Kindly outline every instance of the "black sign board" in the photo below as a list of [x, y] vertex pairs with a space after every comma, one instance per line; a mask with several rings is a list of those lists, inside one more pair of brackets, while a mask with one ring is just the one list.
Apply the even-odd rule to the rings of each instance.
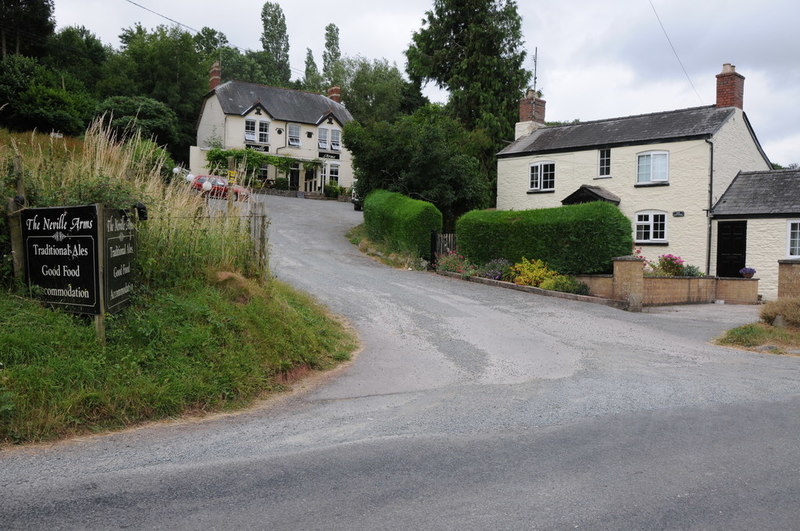
[[125, 211], [105, 209], [105, 297], [106, 309], [111, 313], [124, 307], [130, 298], [130, 294], [133, 288], [133, 264], [135, 253], [134, 224]]
[[340, 154], [319, 152], [318, 154], [319, 158], [324, 159], [331, 159], [336, 160], [340, 159]]
[[26, 260], [26, 278], [29, 285], [37, 287], [43, 300], [49, 303], [61, 306], [67, 310], [81, 313], [100, 314], [98, 260], [98, 211], [95, 205], [28, 209], [21, 212], [22, 229]]

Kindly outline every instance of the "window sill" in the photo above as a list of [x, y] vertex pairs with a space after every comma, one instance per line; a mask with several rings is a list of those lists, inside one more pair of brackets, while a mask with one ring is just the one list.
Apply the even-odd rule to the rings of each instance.
[[643, 187], [652, 187], [665, 186], [669, 186], [670, 183], [667, 181], [665, 182], [659, 182], [641, 183], [637, 183], [633, 186], [636, 188]]
[[670, 242], [666, 241], [635, 241], [634, 244], [640, 246], [668, 246]]
[[606, 176], [598, 176], [593, 178], [593, 180], [601, 180], [610, 179], [613, 177], [610, 175]]
[[541, 190], [531, 189], [527, 191], [527, 194], [540, 194], [555, 193], [554, 189], [545, 190]]

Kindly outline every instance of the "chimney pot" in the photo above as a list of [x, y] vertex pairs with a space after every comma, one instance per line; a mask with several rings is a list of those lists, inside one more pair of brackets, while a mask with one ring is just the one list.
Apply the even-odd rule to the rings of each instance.
[[339, 86], [335, 86], [328, 89], [328, 95], [329, 99], [338, 103], [341, 103], [341, 89]]

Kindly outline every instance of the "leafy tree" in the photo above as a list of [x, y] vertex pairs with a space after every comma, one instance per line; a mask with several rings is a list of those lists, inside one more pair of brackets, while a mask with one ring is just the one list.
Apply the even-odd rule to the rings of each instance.
[[49, 37], [47, 41], [47, 54], [41, 59], [44, 65], [67, 72], [82, 82], [91, 93], [95, 93], [95, 88], [99, 80], [103, 78], [104, 65], [113, 52], [110, 47], [106, 46], [91, 32], [83, 26], [70, 26], [63, 29]]
[[446, 229], [452, 229], [457, 217], [466, 212], [486, 205], [489, 193], [488, 185], [481, 173], [473, 136], [440, 106], [428, 105], [407, 116], [402, 117], [392, 124], [385, 122], [378, 122], [362, 125], [354, 121], [345, 125], [344, 140], [353, 157], [353, 163], [358, 181], [356, 186], [358, 194], [364, 198], [372, 189], [384, 189], [402, 193], [413, 198], [432, 202], [442, 212]]
[[303, 89], [314, 92], [323, 92], [325, 89], [322, 76], [319, 71], [311, 49], [307, 47], [307, 52], [305, 62], [304, 78], [302, 84]]
[[204, 26], [193, 38], [195, 43], [195, 48], [199, 56], [206, 58], [214, 57], [218, 53], [221, 48], [228, 46], [228, 40], [225, 34], [209, 27]]
[[45, 53], [45, 44], [48, 37], [53, 33], [55, 26], [55, 21], [53, 17], [53, 0], [1, 0], [0, 5], [0, 50], [4, 59], [11, 54], [39, 57]]
[[17, 55], [10, 55], [0, 62], [0, 124], [11, 129], [22, 131], [37, 129], [44, 132], [56, 131], [71, 135], [78, 135], [83, 132], [91, 116], [96, 103], [86, 92], [82, 84], [69, 74], [51, 69], [42, 65], [35, 59]]
[[[353, 59], [345, 59], [343, 63], [346, 74], [342, 90], [342, 98], [354, 118], [363, 124], [379, 121], [394, 121], [400, 114], [409, 114], [425, 103], [414, 104], [409, 97], [414, 94], [414, 85], [404, 79], [401, 73], [395, 65], [390, 65], [386, 59], [370, 61], [360, 57]], [[425, 102], [424, 97], [420, 96], [420, 101]]]
[[325, 49], [323, 52], [323, 71], [322, 73], [324, 81], [328, 88], [335, 86], [342, 86], [344, 79], [344, 67], [342, 63], [342, 59], [339, 41], [339, 29], [335, 24], [331, 23], [326, 26], [325, 31]]
[[118, 135], [125, 136], [137, 129], [139, 130], [145, 139], [151, 138], [159, 144], [175, 144], [178, 139], [178, 119], [175, 113], [165, 104], [150, 98], [139, 96], [116, 96], [104, 100], [97, 108], [97, 114], [104, 115], [107, 121]]
[[290, 84], [291, 72], [289, 58], [289, 42], [284, 13], [279, 4], [275, 2], [264, 2], [261, 15], [263, 28], [261, 39], [262, 46], [267, 55], [267, 63], [270, 73], [270, 77], [274, 77], [284, 86]]
[[496, 144], [512, 138], [518, 100], [530, 77], [530, 72], [522, 67], [526, 54], [522, 47], [523, 43], [520, 17], [514, 0], [434, 0], [433, 10], [427, 12], [423, 28], [413, 34], [411, 45], [406, 52], [408, 73], [413, 81], [433, 81], [438, 87], [447, 89], [450, 94], [449, 109], [469, 130], [484, 128]]

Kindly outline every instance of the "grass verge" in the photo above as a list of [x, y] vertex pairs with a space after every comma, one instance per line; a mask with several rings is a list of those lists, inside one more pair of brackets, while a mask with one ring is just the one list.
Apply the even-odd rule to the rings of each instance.
[[134, 305], [107, 320], [107, 346], [101, 346], [96, 342], [92, 320], [42, 307], [39, 303], [6, 293], [0, 296], [0, 443], [19, 443], [52, 440], [79, 434], [126, 427], [142, 422], [184, 414], [236, 409], [283, 387], [286, 375], [303, 368], [325, 370], [348, 358], [358, 345], [354, 333], [330, 315], [312, 299], [275, 280], [264, 286], [235, 275], [220, 282], [199, 281], [179, 288], [162, 288], [138, 297]]
[[787, 355], [797, 355], [800, 350], [800, 329], [788, 327], [776, 327], [760, 322], [745, 325], [729, 330], [720, 338], [716, 342], [717, 344], [736, 347], [754, 351]]
[[425, 270], [427, 264], [421, 258], [410, 252], [400, 251], [380, 242], [374, 242], [368, 238], [365, 224], [361, 224], [348, 231], [345, 235], [351, 243], [357, 246], [361, 252], [386, 265], [395, 268], [419, 270]]

